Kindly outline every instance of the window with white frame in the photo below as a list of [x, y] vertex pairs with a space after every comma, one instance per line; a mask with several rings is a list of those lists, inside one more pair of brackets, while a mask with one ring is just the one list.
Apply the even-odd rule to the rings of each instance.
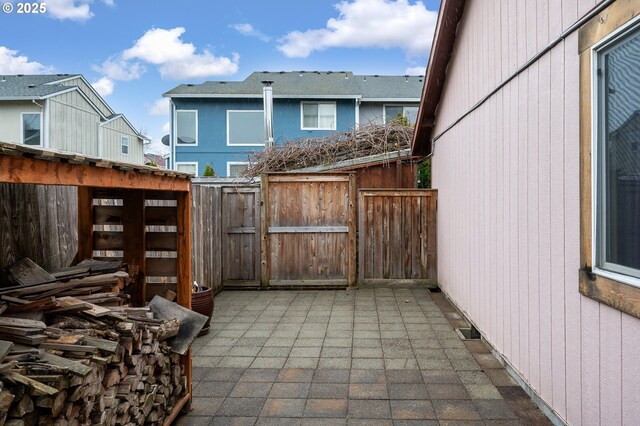
[[384, 105], [384, 120], [385, 124], [400, 117], [406, 117], [412, 125], [417, 121], [418, 106], [388, 105]]
[[265, 137], [264, 130], [264, 114], [262, 110], [227, 110], [227, 145], [250, 146], [263, 146]]
[[180, 172], [194, 174], [192, 175], [198, 176], [198, 163], [196, 162], [176, 162], [176, 170]]
[[21, 113], [21, 140], [24, 145], [42, 145], [42, 133], [41, 129], [42, 125], [42, 118], [41, 113], [38, 112], [34, 113]]
[[121, 138], [121, 153], [124, 155], [128, 155], [129, 153], [129, 137], [125, 135], [122, 135]]
[[230, 177], [241, 177], [243, 174], [247, 169], [250, 163], [246, 162], [227, 162], [227, 176]]
[[594, 243], [594, 264], [596, 272], [602, 271], [632, 278], [631, 284], [640, 285], [640, 190], [640, 21], [593, 48], [593, 88], [594, 92], [593, 147], [593, 194], [595, 213], [593, 217]]
[[176, 135], [176, 145], [197, 145], [198, 124], [197, 115], [197, 111], [193, 110], [176, 110], [176, 127], [175, 131]]
[[302, 130], [336, 130], [336, 102], [301, 102], [301, 126]]

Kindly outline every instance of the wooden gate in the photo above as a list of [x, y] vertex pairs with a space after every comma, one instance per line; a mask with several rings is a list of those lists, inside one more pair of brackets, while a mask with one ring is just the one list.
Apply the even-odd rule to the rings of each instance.
[[274, 174], [262, 176], [261, 225], [261, 286], [297, 286], [301, 285], [336, 286], [355, 285], [356, 269], [356, 241], [355, 176], [351, 174]]
[[256, 187], [248, 187], [235, 186], [231, 187], [222, 187], [221, 213], [222, 217], [222, 242], [221, 246], [222, 266], [222, 285], [227, 286], [260, 286], [260, 280], [260, 189]]
[[437, 278], [436, 271], [436, 214], [437, 190], [370, 190], [359, 190], [359, 283], [372, 283], [389, 280], [409, 280], [422, 283], [435, 283]]

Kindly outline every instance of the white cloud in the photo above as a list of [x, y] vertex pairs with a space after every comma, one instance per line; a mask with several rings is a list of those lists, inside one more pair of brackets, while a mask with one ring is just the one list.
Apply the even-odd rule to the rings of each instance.
[[135, 43], [133, 47], [125, 50], [121, 55], [124, 60], [138, 59], [158, 66], [162, 77], [177, 80], [192, 78], [199, 78], [211, 76], [234, 74], [238, 69], [239, 56], [235, 54], [230, 58], [223, 56], [215, 56], [207, 50], [197, 53], [194, 44], [183, 42], [180, 37], [186, 30], [182, 27], [177, 27], [169, 30], [157, 28], [150, 29], [139, 39]]
[[140, 78], [142, 74], [146, 71], [146, 68], [139, 62], [130, 63], [118, 57], [110, 57], [99, 66], [93, 66], [92, 68], [96, 71], [101, 73], [112, 80], [128, 81]]
[[115, 4], [114, 0], [102, 0], [102, 2], [106, 5], [111, 7], [115, 6]]
[[108, 96], [113, 93], [114, 88], [114, 84], [113, 80], [112, 80], [107, 77], [103, 77], [98, 80], [92, 83], [91, 83], [94, 88], [100, 95], [104, 97]]
[[406, 76], [407, 75], [425, 75], [426, 69], [426, 67], [422, 66], [416, 66], [412, 67], [407, 67], [405, 71]]
[[280, 39], [278, 49], [288, 57], [307, 57], [314, 51], [337, 47], [362, 48], [372, 47], [385, 48], [399, 48], [405, 51], [408, 57], [426, 56], [431, 44], [437, 19], [437, 11], [429, 11], [420, 0], [412, 4], [407, 0], [346, 0], [335, 5], [340, 16], [328, 20], [325, 28], [290, 32]]
[[161, 116], [165, 116], [169, 115], [169, 98], [160, 98], [153, 103], [149, 110], [149, 115]]
[[239, 32], [244, 35], [247, 36], [255, 37], [259, 39], [264, 42], [271, 40], [269, 36], [254, 28], [251, 24], [247, 23], [241, 23], [237, 24], [231, 25], [231, 27]]
[[168, 134], [170, 131], [170, 122], [168, 121], [163, 125], [162, 130], [162, 132], [166, 134]]
[[3, 46], [0, 46], [0, 74], [38, 74], [47, 73], [53, 71], [53, 68], [34, 61], [29, 61], [28, 56], [18, 55], [18, 51], [9, 49]]
[[47, 11], [51, 17], [61, 20], [86, 21], [92, 18], [94, 15], [90, 8], [88, 1], [64, 0], [47, 0], [46, 5]]

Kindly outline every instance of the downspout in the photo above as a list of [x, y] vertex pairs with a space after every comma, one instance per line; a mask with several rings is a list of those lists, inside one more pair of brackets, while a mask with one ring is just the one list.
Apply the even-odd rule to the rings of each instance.
[[168, 169], [171, 170], [177, 170], [175, 165], [176, 161], [175, 162], [176, 150], [176, 136], [175, 132], [176, 128], [176, 124], [175, 119], [176, 121], [175, 105], [172, 99], [170, 97], [170, 120], [171, 124], [170, 131], [170, 152], [171, 150], [170, 163]]
[[355, 128], [358, 129], [360, 124], [359, 116], [360, 114], [360, 105], [361, 101], [360, 99], [356, 99], [355, 102]]
[[273, 81], [262, 81], [263, 87], [264, 122], [265, 148], [273, 147], [274, 143], [274, 139], [273, 118], [273, 94], [272, 87]]

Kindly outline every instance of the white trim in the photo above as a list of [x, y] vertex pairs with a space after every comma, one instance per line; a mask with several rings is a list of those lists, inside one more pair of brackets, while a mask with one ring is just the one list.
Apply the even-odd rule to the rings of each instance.
[[[76, 74], [78, 75], [73, 75], [62, 79], [53, 81], [54, 82], [45, 83], [45, 85], [52, 85], [78, 78], [80, 78], [89, 88], [92, 92], [103, 104], [111, 113], [112, 116], [115, 112], [86, 79], [82, 74]], [[76, 85], [75, 87], [79, 89]]]
[[177, 170], [175, 165], [176, 153], [176, 139], [177, 137], [175, 133], [176, 117], [176, 113], [175, 115], [176, 110], [175, 105], [172, 99], [170, 99], [170, 109], [171, 107], [170, 114], [170, 142], [171, 158], [170, 160], [169, 169], [173, 170]]
[[231, 177], [230, 174], [230, 172], [231, 166], [236, 165], [250, 165], [250, 162], [231, 161], [227, 161], [226, 164], [227, 171], [226, 174], [227, 177]]
[[32, 145], [30, 144], [26, 146], [34, 146], [43, 147], [43, 115], [42, 111], [35, 112], [33, 111], [29, 111], [25, 112], [21, 112], [20, 115], [20, 143], [25, 146], [24, 137], [24, 115], [31, 114], [38, 114], [40, 118], [40, 139], [38, 145]]
[[[300, 101], [300, 126], [301, 130], [320, 130], [329, 131], [337, 129], [337, 107], [336, 102], [320, 102], [304, 101]], [[316, 128], [308, 127], [304, 127], [304, 110], [303, 106], [306, 104], [329, 104], [333, 105], [333, 115], [334, 119], [333, 119], [331, 128], [327, 128], [315, 127]], [[318, 115], [318, 122], [320, 121]], [[318, 112], [319, 115], [319, 109]]]
[[[121, 155], [129, 155], [129, 135], [123, 134], [121, 134]], [[127, 148], [127, 152], [125, 154], [123, 151], [124, 146], [128, 147]], [[126, 139], [126, 145], [122, 142]]]
[[[163, 94], [163, 97], [176, 98], [239, 98], [260, 99], [264, 98], [261, 92], [260, 94]], [[361, 95], [283, 95], [282, 94], [273, 96], [274, 99], [351, 99], [362, 99]], [[415, 101], [418, 102], [419, 98]]]
[[[244, 143], [242, 144], [230, 143], [229, 138], [229, 113], [244, 112], [258, 112], [264, 115], [264, 110], [226, 110], [226, 145], [231, 147], [236, 146], [265, 146], [265, 142], [261, 143], [250, 144]], [[264, 135], [264, 126], [261, 133]]]
[[[195, 172], [194, 176], [199, 176], [198, 173], [198, 162], [175, 162], [175, 171], [179, 171], [178, 166], [181, 165], [191, 165], [195, 166]], [[187, 172], [186, 172], [180, 171], [181, 173], [189, 173]]]
[[356, 100], [355, 103], [355, 114], [354, 112], [355, 117], [354, 124], [355, 124], [355, 128], [358, 129], [360, 125], [360, 106], [361, 102], [360, 100]]
[[600, 109], [598, 102], [601, 96], [598, 78], [598, 56], [621, 38], [625, 36], [627, 31], [640, 31], [640, 26], [634, 28], [640, 21], [640, 14], [600, 40], [591, 47], [590, 63], [591, 69], [591, 193], [591, 236], [592, 248], [591, 257], [593, 273], [600, 276], [635, 287], [640, 287], [640, 277], [629, 275], [634, 273], [638, 274], [638, 270], [618, 264], [606, 262], [604, 258], [600, 261], [599, 254], [605, 255], [605, 238], [600, 238], [598, 231], [599, 227], [603, 230], [606, 226], [606, 209], [602, 208], [606, 202], [604, 190], [602, 188], [602, 184], [606, 170], [601, 166], [600, 161], [602, 149], [599, 142], [604, 137], [603, 132], [599, 125]]
[[[198, 127], [198, 110], [190, 110], [177, 109], [175, 112], [175, 123], [174, 130], [176, 141], [176, 146], [187, 147], [194, 147], [198, 146], [199, 142]], [[177, 117], [178, 113], [183, 113], [191, 112], [195, 113], [195, 144], [179, 144], [177, 141]]]
[[43, 113], [43, 129], [44, 133], [43, 138], [43, 147], [49, 150], [50, 146], [50, 131], [49, 127], [50, 123], [50, 113], [49, 100], [45, 98], [44, 102]]
[[399, 103], [415, 103], [419, 104], [419, 103], [421, 99], [419, 98], [362, 98], [361, 101], [364, 102], [378, 103], [382, 102]]

